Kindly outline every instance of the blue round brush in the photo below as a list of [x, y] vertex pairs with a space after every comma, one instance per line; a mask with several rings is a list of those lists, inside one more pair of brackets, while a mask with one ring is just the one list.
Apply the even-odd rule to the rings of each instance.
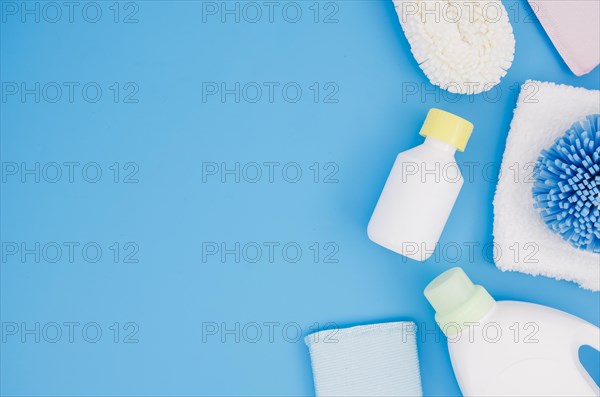
[[534, 169], [534, 184], [533, 189], [534, 205], [549, 228], [575, 247], [596, 253], [600, 253], [600, 123], [600, 115], [594, 114], [586, 117], [583, 121], [574, 123], [549, 149], [543, 150]]

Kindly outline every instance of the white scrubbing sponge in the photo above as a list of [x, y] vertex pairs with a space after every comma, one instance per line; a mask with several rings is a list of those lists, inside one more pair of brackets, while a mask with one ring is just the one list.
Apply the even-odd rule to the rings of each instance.
[[453, 93], [466, 94], [477, 94], [488, 90], [497, 85], [510, 67], [514, 58], [515, 40], [506, 10], [500, 0], [393, 0], [403, 30], [410, 44], [414, 57], [432, 84], [436, 85]]
[[587, 115], [600, 113], [600, 91], [535, 81], [528, 81], [522, 86], [507, 140], [494, 201], [494, 223], [493, 227], [494, 243], [496, 249], [495, 260], [497, 267], [502, 270], [518, 271], [534, 275], [540, 275], [577, 282], [581, 287], [595, 291], [600, 290], [600, 254], [576, 248], [561, 237], [549, 229], [535, 207], [532, 189], [534, 185], [534, 167], [543, 149], [547, 149], [577, 121], [584, 119]]

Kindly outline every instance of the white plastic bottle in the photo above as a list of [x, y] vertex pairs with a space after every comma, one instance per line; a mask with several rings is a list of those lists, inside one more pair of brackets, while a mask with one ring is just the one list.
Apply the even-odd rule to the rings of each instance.
[[451, 361], [459, 385], [464, 396], [498, 396], [507, 397], [542, 396], [546, 397], [557, 396], [599, 396], [600, 390], [580, 362], [578, 356], [578, 349], [583, 345], [588, 345], [600, 351], [600, 329], [581, 319], [561, 311], [540, 305], [514, 301], [495, 301], [483, 287], [474, 285], [461, 268], [452, 268], [434, 279], [425, 289], [425, 295], [436, 311], [435, 320], [447, 337]]
[[368, 226], [368, 236], [374, 242], [393, 251], [415, 260], [424, 261], [433, 253], [464, 181], [454, 156], [456, 150], [464, 151], [473, 128], [470, 122], [450, 113], [437, 109], [431, 109], [419, 134], [426, 137], [424, 143], [398, 155], [374, 211]]

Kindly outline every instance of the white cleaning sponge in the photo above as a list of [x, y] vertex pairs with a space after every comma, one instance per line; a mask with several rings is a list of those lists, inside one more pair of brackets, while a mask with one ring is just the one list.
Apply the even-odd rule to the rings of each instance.
[[535, 207], [532, 189], [534, 185], [534, 167], [542, 150], [548, 148], [577, 121], [584, 119], [587, 115], [600, 113], [600, 91], [528, 80], [521, 88], [516, 109], [511, 123], [501, 167], [500, 176], [494, 200], [494, 219], [493, 232], [496, 251], [495, 260], [497, 267], [504, 271], [518, 271], [534, 275], [542, 275], [577, 282], [581, 287], [595, 291], [600, 290], [600, 254], [576, 248], [549, 229]]
[[432, 84], [436, 85], [453, 93], [468, 94], [477, 94], [488, 90], [497, 85], [510, 67], [514, 58], [515, 40], [506, 10], [500, 0], [393, 0], [403, 30], [410, 44], [414, 57]]

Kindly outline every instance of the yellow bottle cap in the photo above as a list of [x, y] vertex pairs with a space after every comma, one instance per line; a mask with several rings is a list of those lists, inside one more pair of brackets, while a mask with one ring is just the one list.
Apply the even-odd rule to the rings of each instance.
[[447, 143], [453, 146], [458, 150], [462, 152], [465, 148], [473, 130], [473, 124], [462, 118], [453, 114], [433, 107], [429, 111], [419, 134], [426, 137], [432, 137]]

